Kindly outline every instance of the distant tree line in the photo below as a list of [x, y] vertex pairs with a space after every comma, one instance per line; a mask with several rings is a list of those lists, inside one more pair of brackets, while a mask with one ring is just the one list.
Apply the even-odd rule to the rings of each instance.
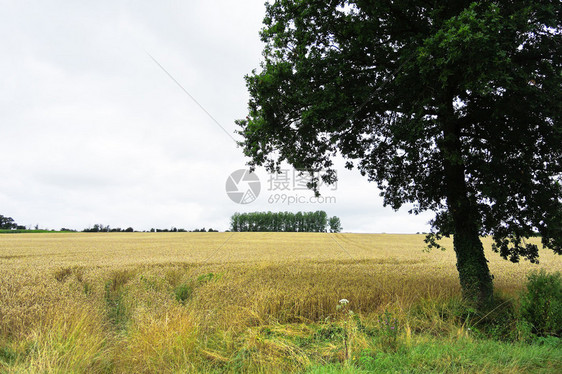
[[2, 215], [0, 215], [0, 229], [5, 230], [24, 230], [27, 228], [24, 226], [18, 225], [14, 220], [12, 217], [6, 217]]
[[149, 232], [220, 232], [217, 230], [213, 230], [215, 229], [210, 228], [207, 230], [204, 228], [200, 229], [188, 230], [181, 228], [177, 228], [173, 227], [170, 229], [156, 229], [152, 228]]
[[234, 213], [231, 219], [230, 230], [234, 232], [328, 232], [340, 232], [342, 229], [340, 219], [335, 216], [328, 219], [326, 212], [322, 211], [316, 211], [314, 212], [299, 212], [295, 213], [289, 212], [264, 212]]
[[[9, 231], [14, 233], [25, 232], [55, 232], [58, 230], [50, 229], [40, 229], [38, 224], [33, 227], [31, 225], [27, 226], [17, 224], [12, 217], [8, 217], [6, 216], [0, 215], [0, 229], [3, 233]], [[63, 232], [66, 231], [77, 231], [65, 228], [61, 228], [59, 231]]]
[[[126, 229], [116, 228], [112, 228], [108, 225], [96, 224], [92, 227], [86, 228], [81, 232], [136, 232], [131, 226]], [[149, 232], [219, 232], [211, 228], [207, 230], [204, 228], [200, 229], [188, 230], [181, 228], [173, 227], [169, 229], [150, 228]]]
[[84, 232], [134, 232], [134, 230], [131, 226], [126, 229], [116, 228], [112, 228], [111, 229], [109, 225], [104, 226], [103, 224], [95, 224], [93, 227], [82, 230]]
[[[317, 211], [313, 212], [267, 212], [235, 213], [231, 218], [230, 231], [237, 232], [259, 231], [280, 232], [341, 232], [342, 228], [341, 223], [339, 218], [335, 216], [328, 218], [326, 212], [322, 211]], [[53, 232], [57, 230], [44, 229], [40, 230], [37, 224], [34, 230], [30, 227], [18, 225], [13, 218], [0, 215], [0, 230], [15, 232]], [[94, 224], [93, 226], [83, 229], [82, 232], [90, 233], [105, 232], [137, 232], [131, 227], [124, 229], [102, 224]], [[151, 228], [148, 232], [220, 232], [211, 228], [207, 229], [205, 228], [189, 230], [182, 228], [171, 227], [170, 229]], [[62, 227], [59, 232], [76, 232], [77, 230]]]

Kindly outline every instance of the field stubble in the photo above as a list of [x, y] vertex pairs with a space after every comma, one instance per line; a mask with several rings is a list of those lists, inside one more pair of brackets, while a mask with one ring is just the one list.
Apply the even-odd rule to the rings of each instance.
[[[413, 323], [406, 313], [413, 306], [458, 297], [460, 292], [451, 239], [443, 241], [448, 251], [423, 252], [423, 235], [288, 233], [78, 233], [68, 234], [0, 235], [0, 369], [16, 372], [161, 372], [221, 370], [232, 371], [265, 371], [272, 368], [289, 371], [308, 368], [312, 362], [342, 361], [340, 345], [328, 344], [306, 351], [294, 341], [316, 333], [306, 330], [317, 324], [325, 324], [338, 319], [336, 306], [341, 298], [348, 299], [354, 312], [369, 322], [389, 309], [400, 321], [405, 339], [411, 339], [412, 331], [423, 329], [465, 337], [466, 331], [439, 325], [439, 318]], [[524, 262], [514, 264], [504, 260], [490, 250], [491, 240], [485, 237], [484, 242], [496, 290], [513, 297], [521, 288], [529, 270], [543, 268], [549, 271], [562, 271], [562, 258], [541, 249], [540, 266]], [[354, 343], [358, 350], [368, 344], [355, 333]], [[268, 330], [266, 340], [262, 335], [264, 327]]]

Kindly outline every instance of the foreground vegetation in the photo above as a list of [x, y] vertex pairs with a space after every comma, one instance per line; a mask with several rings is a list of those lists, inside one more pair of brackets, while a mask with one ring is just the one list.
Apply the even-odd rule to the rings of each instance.
[[77, 233], [71, 234], [0, 235], [0, 372], [17, 373], [293, 372], [333, 373], [346, 372], [560, 372], [562, 368], [562, 346], [559, 338], [535, 330], [521, 312], [521, 306], [536, 303], [519, 297], [529, 271], [541, 268], [551, 272], [562, 270], [562, 260], [550, 251], [541, 252], [541, 266], [524, 263], [512, 264], [489, 252], [490, 242], [484, 239], [498, 292], [494, 308], [484, 315], [462, 305], [453, 251], [422, 253], [423, 235], [378, 235], [283, 233], [175, 233], [93, 234]]

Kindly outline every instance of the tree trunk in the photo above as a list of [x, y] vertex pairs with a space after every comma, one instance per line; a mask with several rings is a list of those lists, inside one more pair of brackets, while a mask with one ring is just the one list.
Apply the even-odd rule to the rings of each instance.
[[444, 126], [444, 136], [442, 149], [444, 160], [444, 169], [447, 197], [447, 203], [449, 214], [452, 219], [454, 235], [454, 248], [457, 259], [457, 265], [463, 297], [480, 309], [492, 301], [493, 293], [493, 283], [479, 235], [475, 209], [470, 199], [465, 178], [465, 168], [462, 156], [462, 150], [460, 136], [460, 129], [453, 110], [452, 100], [449, 100], [442, 117]]
[[492, 277], [489, 271], [482, 244], [471, 213], [472, 209], [468, 203], [468, 199], [461, 197], [462, 202], [452, 198], [448, 198], [448, 205], [453, 219], [454, 229], [454, 248], [457, 259], [457, 269], [459, 273], [460, 282], [464, 298], [473, 303], [478, 307], [484, 307], [492, 301], [493, 291], [493, 286]]

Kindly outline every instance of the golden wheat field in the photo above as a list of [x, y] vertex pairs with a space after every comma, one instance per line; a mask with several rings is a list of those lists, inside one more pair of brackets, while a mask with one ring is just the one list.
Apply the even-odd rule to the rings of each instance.
[[[424, 252], [423, 235], [292, 233], [228, 233], [138, 233], [0, 234], [0, 372], [101, 372], [160, 372], [243, 371], [295, 370], [305, 368], [316, 357], [282, 339], [262, 339], [256, 328], [282, 329], [286, 336], [304, 336], [309, 325], [336, 318], [338, 299], [348, 299], [354, 312], [366, 318], [391, 309], [397, 314], [424, 300], [440, 300], [458, 296], [460, 292], [451, 240], [444, 241], [448, 250]], [[508, 295], [516, 295], [530, 270], [543, 268], [549, 271], [562, 271], [562, 257], [541, 249], [539, 266], [524, 261], [514, 264], [502, 259], [490, 250], [491, 240], [485, 237], [484, 242], [496, 290]], [[317, 360], [340, 354], [337, 344], [327, 344], [316, 350]], [[245, 363], [240, 370], [227, 365], [234, 360]], [[242, 348], [253, 354], [239, 358]], [[358, 338], [356, 345], [367, 344]]]

